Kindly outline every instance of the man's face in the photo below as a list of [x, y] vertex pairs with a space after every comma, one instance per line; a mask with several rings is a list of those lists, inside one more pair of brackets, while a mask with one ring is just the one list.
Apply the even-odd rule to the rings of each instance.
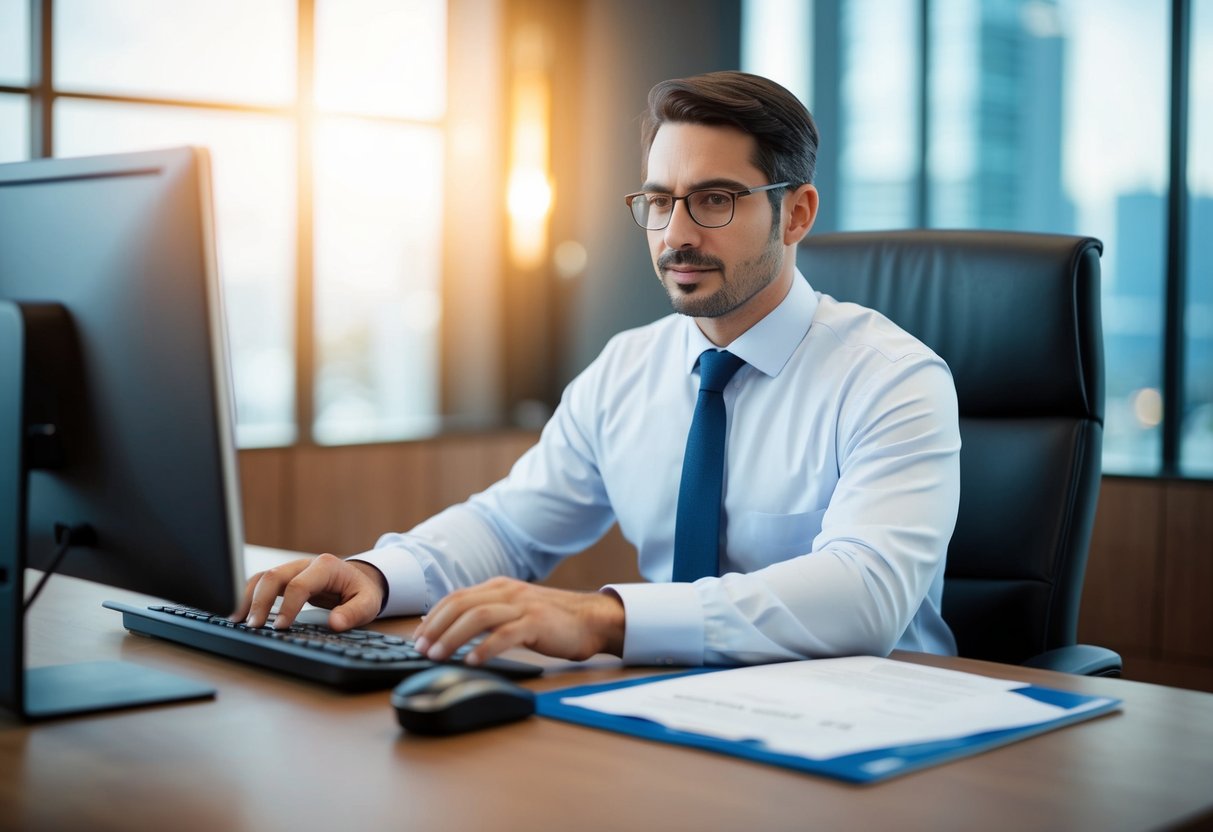
[[[770, 202], [765, 192], [737, 198], [732, 222], [720, 228], [703, 228], [690, 217], [684, 200], [678, 202], [666, 229], [646, 232], [657, 276], [669, 295], [674, 311], [694, 317], [719, 318], [739, 310], [776, 279], [784, 261], [783, 244]], [[757, 147], [752, 136], [732, 127], [667, 122], [659, 128], [648, 155], [648, 178], [641, 190], [682, 196], [695, 189], [716, 188], [733, 191], [770, 184], [751, 160]]]

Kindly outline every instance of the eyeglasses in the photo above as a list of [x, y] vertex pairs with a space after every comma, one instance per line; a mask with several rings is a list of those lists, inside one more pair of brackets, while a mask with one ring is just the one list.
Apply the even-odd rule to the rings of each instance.
[[734, 216], [736, 202], [738, 198], [761, 192], [787, 187], [792, 183], [786, 181], [778, 183], [736, 191], [720, 189], [705, 189], [692, 191], [681, 197], [676, 197], [671, 194], [651, 192], [639, 192], [625, 196], [625, 200], [637, 225], [643, 229], [652, 231], [665, 229], [670, 223], [676, 203], [680, 200], [685, 200], [689, 215], [695, 223], [706, 228], [719, 228], [729, 224]]

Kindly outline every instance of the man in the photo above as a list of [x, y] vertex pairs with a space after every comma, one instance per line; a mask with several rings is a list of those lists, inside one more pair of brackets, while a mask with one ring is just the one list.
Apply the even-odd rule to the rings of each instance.
[[[306, 600], [331, 608], [330, 625], [339, 631], [385, 615], [426, 613], [417, 633], [419, 649], [440, 660], [477, 635], [488, 634], [466, 659], [475, 665], [517, 644], [572, 660], [607, 651], [639, 664], [745, 663], [852, 654], [887, 654], [893, 647], [954, 654], [955, 642], [940, 615], [944, 557], [955, 522], [959, 493], [959, 437], [955, 390], [944, 362], [876, 312], [815, 293], [794, 266], [796, 247], [813, 225], [819, 198], [812, 182], [818, 135], [810, 115], [793, 95], [768, 80], [735, 71], [659, 83], [650, 94], [643, 135], [644, 186], [626, 199], [637, 224], [645, 229], [656, 272], [677, 314], [617, 336], [570, 386], [536, 446], [522, 457], [506, 479], [404, 534], [385, 534], [372, 552], [344, 561], [327, 554], [255, 575], [235, 616], [261, 626], [276, 596], [284, 596], [276, 627], [289, 623]], [[534, 585], [562, 558], [591, 545], [616, 521], [637, 551], [644, 584], [611, 585], [598, 592], [571, 592]]]

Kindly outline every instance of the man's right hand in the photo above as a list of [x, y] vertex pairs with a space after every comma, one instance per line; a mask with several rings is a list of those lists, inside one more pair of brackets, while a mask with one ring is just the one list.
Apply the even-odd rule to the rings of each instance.
[[306, 601], [331, 610], [327, 624], [333, 631], [343, 631], [371, 622], [379, 614], [387, 593], [386, 580], [378, 569], [364, 562], [343, 560], [330, 554], [323, 554], [315, 558], [299, 559], [253, 575], [247, 583], [241, 605], [228, 617], [235, 621], [246, 621], [250, 626], [259, 627], [264, 625], [275, 601], [280, 595], [283, 599], [273, 624], [277, 630], [289, 627]]

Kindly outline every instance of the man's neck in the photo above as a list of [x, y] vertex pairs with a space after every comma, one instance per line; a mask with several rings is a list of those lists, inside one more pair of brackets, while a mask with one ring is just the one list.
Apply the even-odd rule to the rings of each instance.
[[732, 312], [718, 317], [698, 317], [694, 319], [697, 325], [706, 338], [718, 347], [726, 347], [777, 308], [790, 291], [796, 268], [792, 267], [783, 269], [773, 281]]

